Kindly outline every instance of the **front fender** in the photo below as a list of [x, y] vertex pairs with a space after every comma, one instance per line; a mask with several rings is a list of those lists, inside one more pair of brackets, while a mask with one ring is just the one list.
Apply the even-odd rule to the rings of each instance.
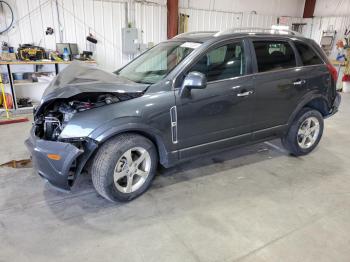
[[100, 144], [112, 137], [122, 133], [131, 132], [140, 134], [146, 137], [152, 141], [155, 145], [159, 153], [159, 161], [163, 166], [168, 167], [178, 160], [178, 155], [170, 150], [170, 145], [168, 145], [167, 140], [169, 140], [166, 135], [159, 130], [148, 125], [144, 123], [144, 120], [140, 117], [123, 117], [109, 121], [93, 131], [88, 137], [96, 141]]
[[84, 111], [74, 115], [61, 132], [59, 139], [78, 138], [86, 137], [92, 139], [100, 144], [111, 137], [124, 132], [134, 132], [142, 134], [151, 140], [157, 145], [160, 155], [160, 159], [172, 152], [176, 151], [176, 145], [171, 142], [171, 133], [170, 109], [175, 103], [174, 91], [164, 92], [150, 93], [140, 97]]
[[123, 117], [121, 118], [114, 119], [105, 123], [94, 130], [90, 133], [89, 138], [93, 139], [98, 142], [101, 143], [105, 141], [111, 137], [117, 134], [125, 132], [136, 131], [144, 132], [156, 137], [161, 137], [162, 133], [158, 130], [149, 126], [149, 125], [144, 124], [142, 117]]

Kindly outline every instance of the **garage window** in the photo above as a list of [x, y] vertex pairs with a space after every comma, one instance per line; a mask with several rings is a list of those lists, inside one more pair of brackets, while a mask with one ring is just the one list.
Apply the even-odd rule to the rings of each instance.
[[311, 47], [305, 44], [299, 42], [295, 42], [295, 45], [298, 51], [302, 61], [303, 65], [315, 65], [322, 64], [323, 62], [319, 57], [313, 50]]
[[296, 66], [296, 61], [294, 52], [291, 46], [287, 42], [279, 41], [255, 41], [253, 42], [256, 55], [257, 63], [259, 72], [273, 71], [275, 70], [286, 69], [291, 68]]

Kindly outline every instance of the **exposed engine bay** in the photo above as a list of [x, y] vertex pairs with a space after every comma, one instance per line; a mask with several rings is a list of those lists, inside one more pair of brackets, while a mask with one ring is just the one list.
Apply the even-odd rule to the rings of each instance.
[[41, 106], [39, 110], [35, 114], [35, 135], [42, 139], [53, 141], [56, 141], [64, 128], [74, 115], [87, 110], [120, 102], [141, 96], [144, 94], [142, 93], [81, 93], [81, 94], [65, 99], [59, 99], [49, 102]]

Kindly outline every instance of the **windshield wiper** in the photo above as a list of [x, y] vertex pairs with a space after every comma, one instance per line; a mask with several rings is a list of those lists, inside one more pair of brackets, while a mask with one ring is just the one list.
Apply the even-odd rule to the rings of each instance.
[[130, 80], [133, 81], [136, 83], [145, 84], [155, 84], [152, 82], [148, 82], [138, 81]]

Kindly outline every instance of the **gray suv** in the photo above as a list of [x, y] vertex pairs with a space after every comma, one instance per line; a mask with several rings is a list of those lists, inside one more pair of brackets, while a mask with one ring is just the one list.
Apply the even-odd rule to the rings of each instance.
[[80, 173], [85, 170], [91, 173], [93, 184], [99, 194], [111, 201], [128, 201], [140, 195], [148, 189], [155, 174], [159, 163], [166, 168], [186, 160], [227, 148], [255, 143], [281, 137], [284, 146], [293, 156], [302, 156], [312, 151], [320, 141], [324, 129], [323, 119], [337, 112], [341, 97], [336, 91], [337, 72], [318, 45], [313, 41], [289, 32], [237, 32], [229, 30], [221, 32], [202, 32], [186, 33], [159, 44], [144, 53], [113, 74], [75, 62], [62, 71], [45, 91], [40, 105], [35, 110], [30, 138], [25, 141], [38, 174], [58, 188], [69, 190]]

